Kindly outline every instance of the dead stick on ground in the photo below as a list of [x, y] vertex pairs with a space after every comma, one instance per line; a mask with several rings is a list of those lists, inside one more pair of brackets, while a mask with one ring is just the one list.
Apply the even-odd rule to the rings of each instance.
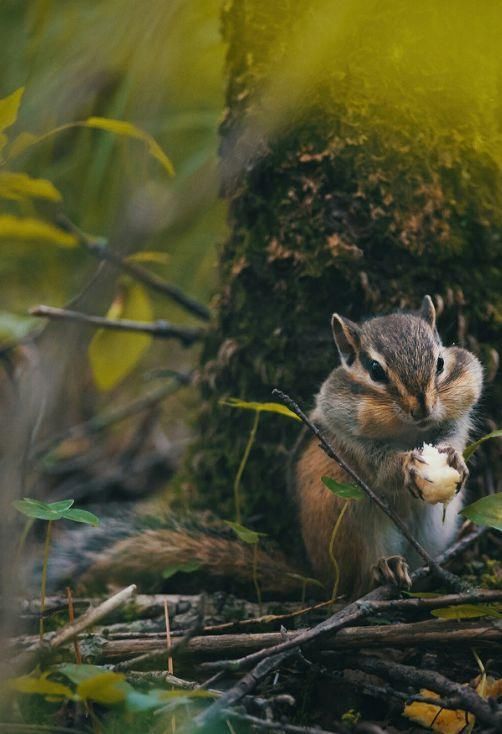
[[500, 731], [502, 726], [502, 709], [493, 707], [490, 702], [484, 699], [473, 689], [467, 686], [454, 682], [437, 672], [425, 670], [379, 658], [363, 655], [358, 655], [347, 660], [347, 666], [353, 669], [359, 670], [391, 680], [394, 684], [412, 686], [418, 688], [425, 688], [450, 697], [454, 696], [460, 703], [462, 708], [474, 714], [481, 723]]
[[458, 592], [465, 591], [465, 584], [457, 577], [441, 568], [424, 547], [414, 537], [404, 522], [384, 500], [374, 492], [342, 458], [336, 452], [320, 430], [309, 419], [293, 399], [278, 389], [273, 389], [272, 394], [277, 397], [293, 411], [318, 439], [321, 447], [329, 457], [335, 461], [354, 481], [377, 506], [388, 516], [419, 555], [429, 567], [433, 574], [449, 587]]
[[230, 718], [250, 724], [253, 728], [258, 727], [264, 730], [271, 731], [277, 731], [284, 732], [288, 734], [333, 734], [343, 732], [344, 734], [350, 730], [345, 727], [340, 725], [332, 733], [317, 727], [301, 726], [268, 720], [245, 714], [239, 713], [229, 710], [224, 710], [223, 715]]
[[95, 327], [122, 331], [137, 332], [148, 334], [153, 337], [162, 338], [176, 338], [185, 346], [190, 346], [204, 336], [204, 330], [199, 328], [183, 327], [170, 323], [164, 320], [159, 320], [152, 322], [142, 322], [125, 319], [114, 320], [103, 317], [89, 315], [75, 311], [43, 305], [39, 305], [30, 309], [29, 313], [33, 316], [48, 318], [54, 320], [61, 320], [72, 321]]
[[[239, 659], [220, 661], [214, 666], [221, 669], [239, 670], [250, 664], [256, 663], [255, 667], [234, 686], [226, 691], [223, 696], [195, 719], [195, 725], [201, 728], [218, 719], [221, 714], [222, 709], [230, 707], [236, 703], [245, 695], [253, 690], [256, 685], [296, 652], [298, 647], [364, 618], [367, 613], [361, 603], [390, 599], [395, 592], [394, 587], [387, 585], [376, 589], [306, 632], [271, 648], [257, 652]], [[479, 528], [457, 542], [438, 557], [437, 562], [445, 563], [462, 552], [486, 532], [486, 528]], [[411, 574], [413, 582], [428, 574], [428, 567], [422, 567]]]

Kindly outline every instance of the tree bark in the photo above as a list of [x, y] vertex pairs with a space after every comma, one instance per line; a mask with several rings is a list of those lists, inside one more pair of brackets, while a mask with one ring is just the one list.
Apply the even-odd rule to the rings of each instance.
[[[221, 128], [222, 189], [229, 205], [230, 233], [219, 254], [221, 287], [215, 303], [216, 316], [201, 356], [201, 406], [198, 422], [200, 436], [190, 456], [185, 478], [203, 504], [230, 518], [233, 514], [232, 485], [251, 429], [253, 414], [218, 405], [224, 395], [255, 401], [270, 401], [272, 387], [281, 387], [309, 409], [317, 388], [337, 362], [328, 321], [335, 310], [355, 320], [399, 308], [417, 308], [425, 293], [431, 294], [440, 313], [439, 328], [445, 342], [464, 345], [480, 355], [492, 379], [500, 349], [500, 246], [502, 224], [501, 177], [495, 154], [476, 146], [476, 131], [488, 130], [490, 110], [480, 107], [474, 120], [467, 81], [460, 90], [463, 115], [455, 113], [457, 100], [449, 97], [449, 77], [424, 65], [424, 94], [420, 72], [414, 87], [406, 70], [396, 98], [386, 97], [371, 70], [386, 62], [386, 14], [390, 13], [403, 49], [402, 67], [406, 66], [406, 37], [418, 19], [393, 0], [366, 12], [356, 8], [353, 35], [339, 31], [346, 19], [323, 16], [330, 4], [287, 1], [233, 0], [224, 9], [224, 33], [228, 46], [227, 110]], [[266, 532], [295, 536], [292, 505], [286, 493], [286, 457], [300, 431], [296, 423], [278, 415], [264, 414], [242, 478], [243, 520]], [[480, 430], [494, 428], [496, 398], [502, 396], [501, 386], [491, 384]], [[449, 25], [436, 16], [431, 34], [447, 33]], [[313, 71], [317, 36], [324, 52]], [[437, 12], [429, 2], [422, 13], [426, 20]], [[478, 462], [484, 472], [491, 467], [485, 458]], [[472, 28], [473, 49], [480, 40]], [[302, 77], [302, 62], [311, 66]]]

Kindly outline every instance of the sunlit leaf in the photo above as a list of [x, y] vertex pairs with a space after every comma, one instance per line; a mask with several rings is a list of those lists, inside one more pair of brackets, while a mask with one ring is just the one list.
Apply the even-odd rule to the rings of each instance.
[[258, 543], [260, 537], [264, 536], [267, 534], [252, 530], [236, 522], [230, 521], [225, 521], [225, 524], [229, 526], [236, 534], [238, 538], [242, 541], [247, 544], [254, 544]]
[[24, 91], [24, 87], [20, 87], [11, 94], [4, 98], [0, 99], [0, 151], [3, 149], [7, 141], [4, 131], [16, 121], [20, 105]]
[[502, 437], [502, 429], [498, 429], [488, 434], [487, 434], [468, 446], [464, 451], [463, 455], [466, 462], [478, 448], [481, 444], [490, 439]]
[[76, 522], [87, 524], [94, 526], [97, 526], [101, 523], [98, 517], [92, 513], [86, 510], [76, 508], [72, 508], [62, 513], [62, 518], [70, 520]]
[[59, 228], [48, 222], [32, 217], [19, 217], [12, 215], [0, 215], [0, 240], [32, 242], [40, 242], [63, 247], [75, 247], [78, 241], [74, 235]]
[[300, 421], [299, 417], [285, 406], [279, 403], [271, 402], [249, 402], [236, 398], [230, 397], [228, 398], [224, 398], [219, 401], [220, 404], [229, 407], [256, 411], [261, 412], [270, 412], [280, 414], [296, 420]]
[[150, 263], [162, 265], [166, 265], [170, 263], [171, 258], [169, 254], [157, 251], [139, 251], [141, 252], [133, 253], [125, 258], [126, 262], [141, 263]]
[[73, 698], [73, 692], [70, 688], [60, 683], [49, 680], [44, 676], [36, 678], [29, 676], [22, 676], [8, 681], [8, 687], [12, 690], [22, 693], [29, 694], [36, 694], [60, 698]]
[[114, 671], [102, 671], [97, 674], [81, 681], [77, 686], [76, 693], [82, 700], [89, 700], [103, 704], [115, 704], [124, 701], [131, 687], [127, 683], [123, 674], [112, 672]]
[[464, 605], [451, 606], [432, 610], [431, 614], [436, 617], [442, 619], [466, 619], [486, 617], [491, 617], [502, 618], [502, 614], [493, 606], [481, 604], [462, 604]]
[[334, 494], [345, 499], [360, 500], [365, 497], [365, 493], [358, 486], [351, 484], [338, 482], [330, 477], [324, 476], [321, 478], [324, 485]]
[[197, 571], [201, 566], [200, 562], [194, 561], [170, 566], [162, 572], [162, 576], [164, 579], [168, 579], [175, 575], [175, 574], [179, 572], [186, 573], [191, 573]]
[[[466, 727], [473, 726], [475, 722], [475, 717], [471, 714], [461, 710], [442, 709], [438, 706], [431, 704], [419, 702], [413, 702], [410, 704], [406, 705], [403, 712], [405, 716], [421, 725], [441, 734], [459, 734], [464, 731]], [[434, 699], [439, 697], [437, 693], [426, 689], [421, 689], [420, 694], [425, 697]]]
[[151, 155], [159, 161], [169, 175], [174, 175], [174, 168], [170, 160], [159, 145], [152, 136], [137, 127], [130, 122], [100, 117], [93, 116], [84, 121], [82, 124], [87, 127], [104, 130], [119, 135], [141, 140], [146, 144]]
[[[98, 388], [104, 391], [109, 390], [114, 387], [131, 372], [151, 343], [152, 339], [150, 335], [101, 329], [96, 332], [89, 346], [89, 357], [93, 375]], [[131, 283], [125, 287], [124, 291], [110, 308], [107, 317], [114, 319], [119, 318], [150, 322], [153, 318], [152, 307], [148, 296], [143, 288], [139, 284]]]
[[464, 508], [459, 514], [479, 525], [492, 527], [502, 531], [502, 492], [483, 497], [480, 499]]
[[0, 171], [0, 197], [16, 201], [34, 198], [37, 199], [43, 199], [54, 202], [60, 202], [62, 198], [61, 194], [49, 180], [34, 178], [24, 173], [20, 173], [7, 171]]

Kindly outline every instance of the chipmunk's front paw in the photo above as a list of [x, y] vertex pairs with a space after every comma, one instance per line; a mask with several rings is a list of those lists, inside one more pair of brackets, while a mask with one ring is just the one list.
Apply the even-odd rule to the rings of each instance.
[[404, 557], [397, 555], [389, 557], [382, 558], [373, 566], [372, 571], [374, 579], [377, 585], [386, 584], [393, 584], [398, 588], [409, 589], [412, 584], [409, 574], [409, 567]]
[[406, 453], [403, 464], [404, 486], [415, 498], [423, 499], [423, 490], [424, 484], [430, 481], [425, 472], [427, 465], [419, 449], [415, 449]]
[[463, 458], [462, 454], [452, 447], [450, 446], [443, 446], [438, 448], [439, 453], [446, 454], [448, 465], [457, 471], [460, 476], [456, 491], [457, 493], [464, 488], [465, 485], [469, 476], [469, 470]]

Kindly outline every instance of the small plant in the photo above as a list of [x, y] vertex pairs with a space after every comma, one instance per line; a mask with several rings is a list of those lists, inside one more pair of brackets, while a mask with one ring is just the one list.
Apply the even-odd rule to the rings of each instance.
[[253, 546], [253, 553], [252, 570], [253, 582], [256, 592], [260, 615], [262, 614], [262, 601], [261, 590], [258, 579], [258, 546], [260, 537], [263, 537], [267, 534], [252, 530], [236, 522], [226, 521], [225, 522], [235, 533], [240, 540], [245, 543]]
[[236, 523], [241, 523], [241, 506], [240, 487], [242, 476], [248, 460], [250, 453], [255, 441], [261, 412], [270, 412], [286, 416], [299, 421], [298, 416], [282, 404], [273, 402], [248, 402], [233, 397], [220, 400], [220, 404], [224, 406], [254, 411], [255, 413], [251, 429], [240, 464], [235, 477], [233, 487]]
[[21, 543], [24, 541], [34, 520], [39, 519], [47, 522], [44, 550], [41, 585], [40, 620], [39, 632], [42, 639], [44, 631], [44, 622], [43, 618], [45, 607], [47, 572], [52, 526], [52, 522], [62, 519], [70, 520], [95, 526], [99, 525], [99, 519], [93, 514], [85, 510], [73, 507], [74, 500], [70, 499], [49, 503], [29, 498], [24, 499], [13, 502], [13, 506], [21, 513], [29, 518], [22, 535]]
[[365, 497], [364, 492], [358, 487], [352, 484], [340, 483], [330, 477], [323, 476], [322, 481], [328, 490], [345, 500], [334, 526], [330, 539], [328, 552], [335, 572], [335, 577], [331, 597], [333, 603], [336, 599], [340, 581], [340, 570], [338, 562], [334, 554], [334, 544], [338, 531], [350, 502], [353, 501], [359, 501]]

